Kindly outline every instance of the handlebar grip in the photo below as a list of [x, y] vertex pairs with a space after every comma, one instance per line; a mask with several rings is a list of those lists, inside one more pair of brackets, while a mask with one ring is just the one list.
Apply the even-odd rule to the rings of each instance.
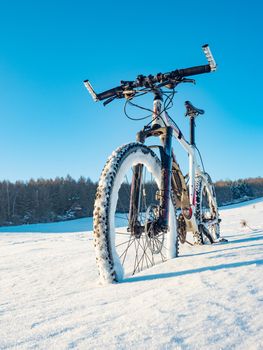
[[176, 74], [177, 74], [182, 77], [190, 76], [195, 75], [206, 73], [208, 73], [212, 70], [211, 69], [210, 65], [200, 65], [202, 66], [197, 66], [183, 69], [179, 69], [174, 72], [176, 76]]
[[121, 86], [116, 87], [98, 94], [96, 93], [95, 92], [89, 81], [90, 80], [85, 80], [84, 83], [85, 86], [91, 95], [95, 102], [107, 99], [117, 95], [117, 96], [122, 94], [123, 90]]
[[202, 48], [208, 61], [209, 65], [211, 69], [211, 71], [215, 71], [217, 67], [217, 65], [213, 56], [210, 49], [208, 44], [206, 44], [202, 46]]
[[90, 84], [89, 80], [85, 80], [84, 83], [85, 86], [91, 95], [94, 101], [97, 102], [99, 100], [96, 93], [95, 92], [91, 84]]
[[110, 89], [98, 94], [97, 95], [98, 100], [104, 100], [106, 99], [117, 95], [117, 96], [122, 94], [123, 90], [121, 86], [120, 86]]

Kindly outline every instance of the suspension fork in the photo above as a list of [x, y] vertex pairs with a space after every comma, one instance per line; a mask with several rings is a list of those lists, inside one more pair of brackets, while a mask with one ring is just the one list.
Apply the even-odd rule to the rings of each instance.
[[172, 166], [172, 144], [173, 130], [170, 126], [165, 128], [165, 133], [162, 137], [163, 143], [163, 147], [161, 147], [161, 161], [162, 165], [161, 174], [161, 184], [159, 200], [160, 200], [160, 204], [159, 223], [162, 229], [168, 229], [169, 213], [169, 207], [171, 192], [171, 188]]
[[158, 191], [158, 198], [160, 202], [159, 223], [160, 228], [164, 230], [168, 229], [169, 213], [169, 207], [171, 191], [172, 164], [172, 144], [173, 130], [171, 126], [166, 126], [162, 117], [161, 118], [163, 100], [162, 96], [162, 92], [159, 88], [154, 91], [154, 98], [153, 115], [152, 128], [159, 127], [164, 128], [165, 132], [160, 136], [162, 147], [160, 147], [161, 159], [161, 182], [160, 191]]
[[[162, 166], [161, 169], [161, 184], [160, 189], [157, 194], [157, 196], [160, 202], [159, 224], [162, 229], [168, 229], [169, 213], [169, 206], [171, 190], [172, 164], [172, 144], [173, 130], [171, 126], [166, 127], [161, 117], [162, 105], [162, 94], [161, 90], [157, 89], [154, 92], [154, 96], [153, 117], [152, 128], [164, 127], [165, 131], [160, 137], [163, 147], [160, 147], [161, 159]], [[133, 172], [130, 197], [129, 216], [129, 228], [135, 235], [140, 233], [140, 224], [138, 219], [142, 193], [141, 188], [142, 184], [143, 166], [141, 163], [133, 167]], [[140, 136], [140, 132], [137, 135], [137, 141], [144, 143], [145, 138]]]
[[[130, 193], [129, 215], [129, 229], [130, 229], [132, 233], [136, 235], [137, 229], [136, 231], [136, 226], [139, 230], [139, 225], [140, 225], [138, 220], [139, 210], [141, 202], [141, 190], [142, 180], [143, 170], [143, 166], [142, 164], [138, 164], [133, 167], [133, 172]], [[140, 234], [140, 232], [137, 233]]]
[[[172, 143], [173, 131], [172, 127], [166, 127], [164, 132], [162, 135], [162, 141], [163, 145], [160, 149], [161, 159], [161, 179], [160, 188], [157, 194], [157, 198], [160, 202], [160, 206], [158, 223], [160, 228], [164, 230], [168, 228], [169, 214], [169, 206], [171, 191], [172, 163]], [[138, 164], [133, 167], [133, 174], [132, 179], [130, 196], [129, 213], [129, 228], [132, 233], [136, 235], [141, 233], [140, 223], [138, 219], [140, 209], [142, 192], [143, 164]]]

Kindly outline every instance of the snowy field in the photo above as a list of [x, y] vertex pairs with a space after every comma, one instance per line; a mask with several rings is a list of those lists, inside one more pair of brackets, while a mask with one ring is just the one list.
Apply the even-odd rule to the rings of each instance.
[[[79, 220], [75, 222], [76, 228], [74, 233], [74, 222], [52, 225], [38, 225], [38, 231], [28, 226], [30, 233], [0, 232], [0, 349], [210, 349], [242, 349], [246, 350], [263, 349], [263, 199], [221, 210], [223, 235], [229, 239], [229, 243], [210, 246], [182, 246], [181, 257], [152, 268], [119, 284], [104, 286], [98, 285], [91, 232], [80, 232]], [[242, 228], [239, 222], [246, 219], [249, 227]], [[62, 231], [61, 224], [64, 228], [64, 233], [51, 233]]]

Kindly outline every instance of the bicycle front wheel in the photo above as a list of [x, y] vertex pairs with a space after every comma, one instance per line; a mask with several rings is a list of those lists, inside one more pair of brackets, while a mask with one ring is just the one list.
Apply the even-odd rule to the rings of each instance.
[[[160, 161], [154, 152], [149, 148], [139, 143], [131, 143], [118, 148], [109, 158], [102, 172], [97, 189], [94, 210], [94, 241], [97, 264], [101, 281], [110, 283], [121, 281], [124, 277], [136, 274], [143, 270], [177, 256], [178, 248], [175, 210], [171, 199], [170, 204], [169, 226], [168, 231], [155, 233], [152, 228], [155, 219], [158, 215], [158, 202], [156, 198], [156, 191], [160, 188], [161, 176], [161, 168]], [[134, 168], [139, 165], [140, 169], [139, 176], [139, 187], [130, 185], [134, 178]], [[131, 230], [131, 211], [136, 210], [136, 224]], [[131, 196], [138, 199], [135, 209]]]

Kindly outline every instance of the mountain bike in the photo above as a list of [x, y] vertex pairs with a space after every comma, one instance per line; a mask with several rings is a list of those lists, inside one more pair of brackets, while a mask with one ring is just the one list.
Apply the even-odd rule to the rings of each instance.
[[[94, 207], [94, 242], [98, 269], [101, 280], [111, 283], [121, 281], [125, 276], [134, 275], [147, 268], [177, 256], [179, 241], [185, 244], [187, 232], [192, 232], [195, 243], [200, 244], [217, 242], [220, 238], [220, 222], [214, 186], [209, 175], [197, 163], [197, 153], [201, 156], [195, 144], [195, 121], [197, 116], [204, 114], [204, 110], [197, 108], [189, 101], [185, 101], [186, 113], [190, 123], [190, 138], [188, 142], [180, 129], [166, 111], [171, 107], [176, 87], [182, 83], [195, 83], [194, 79], [186, 77], [215, 71], [217, 66], [208, 45], [203, 45], [203, 50], [209, 64], [146, 76], [140, 75], [133, 81], [121, 81], [121, 85], [98, 94], [94, 90], [87, 79], [83, 82], [95, 101], [100, 101], [104, 100], [106, 105], [116, 99], [125, 99], [126, 103], [140, 107], [132, 101], [137, 97], [149, 93], [153, 94], [153, 108], [151, 112], [151, 122], [138, 132], [136, 142], [125, 144], [114, 151], [108, 159], [99, 180]], [[184, 177], [173, 152], [172, 143], [174, 137], [189, 155], [189, 173]], [[158, 137], [161, 141], [156, 145], [145, 146], [145, 140], [151, 137]]]

